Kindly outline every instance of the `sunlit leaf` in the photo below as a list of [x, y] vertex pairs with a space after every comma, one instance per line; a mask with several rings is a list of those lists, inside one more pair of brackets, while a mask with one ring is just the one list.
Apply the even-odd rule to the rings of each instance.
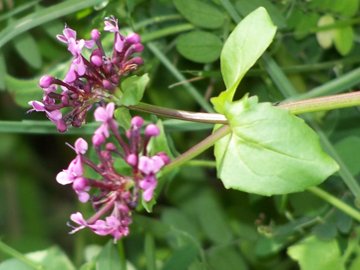
[[272, 22], [270, 16], [264, 8], [260, 7], [251, 13], [240, 22], [229, 36], [224, 45], [221, 54], [221, 70], [224, 82], [227, 90], [222, 92], [219, 96], [211, 99], [211, 100], [215, 107], [216, 111], [222, 113], [224, 108], [224, 103], [233, 99], [236, 90], [241, 80], [246, 73], [256, 62], [270, 44], [275, 36], [276, 28]]
[[218, 176], [222, 181], [226, 188], [232, 188], [263, 195], [286, 194], [286, 193], [302, 191], [306, 188], [321, 183], [338, 169], [338, 164], [322, 150], [316, 133], [304, 123], [304, 121], [285, 110], [273, 107], [270, 103], [258, 103], [257, 97], [248, 98], [246, 95], [242, 100], [226, 104], [225, 113], [233, 132], [220, 140], [215, 144], [215, 153], [217, 164]]
[[298, 262], [300, 266], [301, 270], [345, 270], [345, 266], [341, 257], [340, 249], [336, 240], [324, 241], [320, 240], [313, 236], [310, 236], [304, 240], [299, 243], [289, 247], [287, 251], [290, 257]]

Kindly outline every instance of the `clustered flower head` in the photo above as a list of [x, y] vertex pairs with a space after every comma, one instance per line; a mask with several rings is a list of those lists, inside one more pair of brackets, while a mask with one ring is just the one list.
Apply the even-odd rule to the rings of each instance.
[[[74, 233], [84, 228], [88, 228], [98, 235], [112, 235], [115, 241], [129, 234], [129, 226], [131, 222], [131, 211], [137, 206], [140, 195], [146, 203], [153, 198], [154, 191], [157, 185], [156, 173], [169, 162], [168, 156], [161, 152], [151, 156], [146, 149], [151, 138], [160, 134], [157, 126], [153, 124], [146, 125], [142, 135], [142, 128], [145, 122], [139, 115], [132, 118], [130, 129], [123, 136], [118, 130], [118, 125], [113, 116], [115, 106], [112, 102], [105, 106], [99, 107], [94, 112], [95, 119], [102, 123], [92, 136], [92, 143], [98, 158], [96, 163], [85, 156], [88, 149], [88, 143], [82, 138], [77, 139], [73, 147], [76, 153], [75, 159], [70, 162], [68, 168], [58, 173], [56, 180], [63, 185], [71, 184], [80, 201], [84, 203], [90, 201], [96, 213], [86, 220], [80, 212], [72, 214], [70, 218], [75, 224], [71, 233]], [[126, 175], [119, 172], [115, 165], [115, 161], [120, 158], [129, 166], [131, 172]], [[95, 179], [87, 176], [84, 169], [85, 165], [99, 176]], [[109, 141], [110, 137], [114, 137], [114, 142]]]
[[[141, 43], [140, 36], [135, 33], [125, 36], [121, 35], [119, 31], [118, 22], [114, 17], [105, 18], [105, 26], [103, 30], [114, 33], [114, 44], [111, 56], [106, 55], [100, 39], [101, 35], [98, 29], [91, 30], [91, 40], [77, 39], [77, 32], [66, 26], [62, 35], [57, 35], [57, 39], [61, 42], [67, 44], [68, 51], [72, 54], [72, 61], [68, 72], [63, 80], [47, 75], [40, 78], [39, 85], [44, 91], [43, 101], [30, 101], [29, 103], [32, 107], [31, 111], [40, 111], [45, 112], [47, 117], [54, 123], [60, 132], [65, 132], [69, 126], [80, 127], [84, 121], [88, 110], [90, 110], [94, 103], [98, 102], [111, 95], [119, 84], [122, 78], [138, 68], [143, 62], [142, 58], [133, 54], [141, 52], [144, 48]], [[86, 59], [83, 54], [84, 48], [92, 49], [89, 59]]]

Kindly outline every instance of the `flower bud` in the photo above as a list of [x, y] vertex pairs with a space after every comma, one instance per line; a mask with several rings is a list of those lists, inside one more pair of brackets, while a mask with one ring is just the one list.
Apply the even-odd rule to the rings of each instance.
[[52, 85], [54, 81], [54, 78], [53, 77], [48, 75], [45, 75], [41, 77], [39, 81], [39, 86], [42, 88], [46, 88], [50, 87], [51, 83]]
[[159, 128], [154, 124], [150, 124], [146, 126], [145, 131], [145, 136], [151, 137], [156, 136], [158, 136], [160, 132]]
[[101, 34], [100, 33], [98, 30], [99, 29], [93, 29], [91, 32], [91, 38], [95, 41], [99, 39]]

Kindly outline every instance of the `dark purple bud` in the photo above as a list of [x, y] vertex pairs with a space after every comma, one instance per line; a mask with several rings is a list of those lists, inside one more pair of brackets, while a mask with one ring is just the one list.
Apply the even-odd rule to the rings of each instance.
[[113, 84], [118, 85], [120, 80], [119, 76], [116, 74], [114, 74], [110, 79]]
[[54, 77], [47, 75], [45, 75], [41, 77], [39, 81], [39, 86], [42, 88], [46, 88], [50, 87], [50, 85], [54, 83]]
[[93, 29], [91, 32], [91, 38], [95, 41], [99, 39], [101, 34], [100, 33], [98, 30], [99, 29]]
[[151, 137], [156, 136], [158, 136], [160, 132], [159, 128], [154, 124], [150, 124], [146, 126], [145, 131], [145, 136]]
[[130, 34], [127, 38], [126, 36], [126, 42], [130, 43], [131, 44], [140, 43], [141, 41], [141, 39], [140, 35], [139, 35], [135, 33], [132, 33], [134, 34]]
[[104, 88], [108, 90], [112, 90], [114, 86], [113, 85], [109, 80], [104, 79], [102, 82]]
[[135, 128], [139, 128], [143, 125], [144, 121], [143, 118], [140, 117], [140, 116], [136, 116], [132, 118], [131, 122], [131, 126]]

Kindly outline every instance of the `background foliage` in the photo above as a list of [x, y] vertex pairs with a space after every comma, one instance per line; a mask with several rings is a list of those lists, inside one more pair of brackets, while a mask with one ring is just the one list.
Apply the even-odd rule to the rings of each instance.
[[[88, 37], [92, 28], [102, 28], [103, 17], [111, 15], [117, 16], [125, 32], [127, 27], [140, 33], [145, 44], [144, 60], [145, 64], [140, 73], [149, 72], [150, 84], [145, 93], [144, 100], [151, 103], [179, 109], [212, 111], [208, 98], [218, 95], [225, 87], [220, 75], [219, 57], [224, 42], [239, 21], [259, 6], [265, 6], [278, 30], [274, 42], [252, 70], [244, 78], [236, 94], [236, 100], [248, 92], [259, 97], [260, 101], [279, 102], [356, 90], [360, 82], [360, 70], [357, 66], [360, 61], [359, 30], [359, 9], [357, 0], [269, 1], [265, 0], [127, 0], [47, 1], [20, 1], [0, 0], [0, 116], [0, 224], [1, 240], [21, 253], [33, 252], [30, 257], [53, 269], [103, 269], [120, 269], [125, 265], [124, 255], [131, 269], [271, 269], [360, 269], [359, 224], [349, 216], [308, 191], [286, 195], [266, 197], [225, 189], [215, 175], [212, 151], [208, 151], [169, 176], [162, 179], [163, 189], [152, 214], [143, 213], [135, 216], [131, 235], [119, 246], [86, 232], [68, 236], [67, 217], [78, 208], [74, 194], [56, 183], [55, 176], [72, 157], [72, 152], [63, 144], [76, 140], [74, 134], [90, 134], [95, 126], [91, 123], [79, 130], [72, 129], [68, 135], [57, 136], [53, 126], [43, 119], [43, 115], [27, 114], [27, 101], [41, 97], [41, 90], [37, 85], [38, 77], [45, 73], [62, 76], [70, 58], [65, 48], [55, 40], [55, 35], [61, 32], [65, 22], [78, 31], [79, 35]], [[339, 163], [341, 170], [323, 183], [321, 187], [348, 204], [357, 207], [360, 196], [359, 175], [360, 162], [359, 111], [357, 107], [306, 116], [306, 120], [320, 136], [322, 145]], [[174, 155], [183, 152], [211, 132], [211, 126], [203, 124], [187, 124], [165, 119], [164, 125], [170, 149]], [[7, 246], [0, 246], [1, 269], [27, 269], [30, 268], [17, 260], [8, 260], [10, 251]]]

